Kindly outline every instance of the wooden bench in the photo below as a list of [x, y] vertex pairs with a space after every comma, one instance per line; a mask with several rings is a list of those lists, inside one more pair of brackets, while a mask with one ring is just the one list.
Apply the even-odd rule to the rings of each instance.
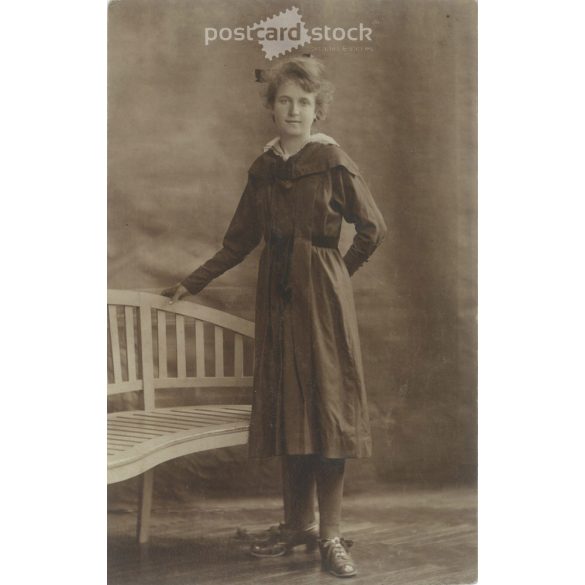
[[[137, 536], [140, 543], [148, 542], [154, 471], [156, 465], [188, 454], [247, 443], [250, 414], [250, 390], [246, 404], [169, 405], [156, 408], [164, 392], [174, 389], [192, 389], [194, 393], [213, 391], [214, 400], [221, 396], [222, 389], [252, 387], [254, 322], [183, 300], [169, 306], [167, 298], [149, 293], [121, 290], [108, 290], [108, 396], [126, 393], [141, 393], [140, 407], [108, 414], [108, 484], [122, 481], [142, 474], [142, 489], [138, 513]], [[127, 400], [136, 402], [136, 396], [130, 395]]]

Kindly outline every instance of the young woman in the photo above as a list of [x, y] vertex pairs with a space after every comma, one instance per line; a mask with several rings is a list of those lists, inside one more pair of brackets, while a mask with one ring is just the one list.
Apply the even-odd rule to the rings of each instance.
[[[162, 292], [174, 301], [201, 290], [212, 280], [239, 263], [264, 239], [264, 248], [260, 260], [257, 285], [254, 384], [249, 446], [250, 457], [282, 456], [284, 523], [266, 532], [266, 538], [253, 544], [250, 553], [262, 557], [279, 556], [304, 543], [310, 550], [319, 545], [324, 568], [337, 577], [350, 577], [357, 572], [340, 528], [345, 459], [371, 455], [371, 441], [359, 337], [350, 278], [380, 244], [386, 233], [386, 225], [356, 165], [332, 138], [320, 133], [310, 134], [314, 122], [325, 117], [334, 87], [324, 79], [324, 65], [312, 57], [289, 58], [267, 73], [266, 102], [279, 135], [267, 144], [249, 169], [247, 184], [218, 253], [178, 284]], [[343, 257], [337, 248], [343, 219], [355, 225], [356, 232], [352, 245]], [[315, 491], [318, 499], [320, 517], [318, 528], [315, 518]]]

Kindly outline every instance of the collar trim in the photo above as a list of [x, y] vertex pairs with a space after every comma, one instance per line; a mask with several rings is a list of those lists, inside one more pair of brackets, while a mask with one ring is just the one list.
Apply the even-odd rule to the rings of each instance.
[[[280, 138], [277, 136], [266, 144], [263, 148], [264, 152], [271, 150], [285, 161], [293, 155], [289, 155], [284, 152], [280, 144]], [[309, 138], [297, 152], [299, 152], [306, 144], [315, 142], [323, 144], [331, 144], [339, 147], [339, 144], [331, 137], [323, 133], [317, 133], [310, 136]]]

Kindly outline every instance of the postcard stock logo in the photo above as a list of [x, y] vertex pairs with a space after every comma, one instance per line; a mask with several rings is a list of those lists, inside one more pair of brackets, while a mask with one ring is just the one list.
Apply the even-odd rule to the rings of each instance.
[[249, 40], [256, 41], [261, 45], [267, 59], [269, 60], [301, 47], [313, 41], [356, 41], [371, 40], [372, 30], [361, 23], [357, 26], [347, 29], [340, 27], [333, 28], [328, 26], [312, 28], [308, 30], [297, 7], [293, 6], [285, 11], [252, 25], [234, 28], [226, 27], [220, 28], [206, 27], [204, 32], [206, 46], [215, 41], [240, 41]]

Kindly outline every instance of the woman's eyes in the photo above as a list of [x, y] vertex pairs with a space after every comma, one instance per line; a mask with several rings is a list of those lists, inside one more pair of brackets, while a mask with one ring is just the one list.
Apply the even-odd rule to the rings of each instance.
[[[310, 106], [311, 104], [310, 100], [304, 99], [302, 100], [300, 100], [300, 105], [305, 106]], [[281, 98], [277, 101], [279, 101], [279, 103], [284, 105], [288, 104], [290, 100], [287, 98]]]

